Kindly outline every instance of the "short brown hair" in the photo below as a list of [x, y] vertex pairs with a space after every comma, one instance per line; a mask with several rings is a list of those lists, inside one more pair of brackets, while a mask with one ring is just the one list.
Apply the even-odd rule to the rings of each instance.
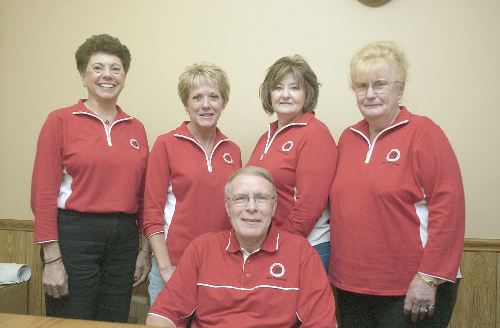
[[80, 73], [85, 72], [90, 58], [94, 53], [104, 53], [114, 55], [120, 58], [126, 75], [130, 67], [131, 57], [130, 52], [126, 46], [122, 44], [118, 38], [115, 38], [107, 34], [102, 34], [100, 35], [95, 35], [87, 39], [78, 49], [75, 54], [77, 68]]
[[299, 55], [295, 55], [292, 57], [283, 57], [276, 61], [268, 70], [265, 78], [259, 89], [259, 93], [263, 107], [266, 113], [272, 115], [274, 112], [271, 99], [271, 93], [284, 76], [289, 73], [293, 73], [301, 88], [305, 88], [306, 97], [302, 111], [303, 112], [314, 111], [318, 100], [320, 83], [318, 82], [315, 74], [303, 57]]
[[203, 85], [213, 85], [219, 89], [222, 97], [222, 105], [224, 109], [229, 99], [230, 87], [229, 80], [225, 71], [217, 65], [203, 62], [199, 64], [195, 64], [186, 68], [179, 78], [178, 89], [178, 94], [184, 106], [187, 106], [189, 94], [193, 87]]

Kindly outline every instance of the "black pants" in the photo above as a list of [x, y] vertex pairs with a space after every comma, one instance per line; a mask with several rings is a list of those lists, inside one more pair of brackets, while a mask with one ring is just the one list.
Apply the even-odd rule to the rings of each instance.
[[136, 222], [136, 216], [120, 213], [84, 213], [67, 210], [58, 210], [58, 224], [59, 244], [63, 261], [68, 277], [69, 296], [58, 299], [46, 296], [46, 312], [48, 316], [104, 321], [127, 322], [128, 318], [132, 293], [133, 278], [138, 250], [138, 232]]
[[424, 319], [414, 324], [411, 320], [411, 315], [407, 316], [404, 315], [404, 304], [405, 296], [382, 296], [359, 294], [337, 289], [337, 301], [339, 324], [339, 328], [424, 328], [446, 328], [449, 324], [457, 296], [459, 281], [456, 283], [447, 282], [438, 286], [436, 293], [435, 310], [432, 318], [426, 315]]

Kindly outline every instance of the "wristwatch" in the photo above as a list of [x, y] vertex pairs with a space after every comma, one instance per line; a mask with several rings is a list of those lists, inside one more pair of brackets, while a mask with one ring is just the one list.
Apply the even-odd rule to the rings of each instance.
[[433, 287], [437, 287], [437, 286], [436, 282], [430, 279], [425, 278], [420, 272], [417, 272], [417, 274], [419, 277], [420, 278], [430, 286]]

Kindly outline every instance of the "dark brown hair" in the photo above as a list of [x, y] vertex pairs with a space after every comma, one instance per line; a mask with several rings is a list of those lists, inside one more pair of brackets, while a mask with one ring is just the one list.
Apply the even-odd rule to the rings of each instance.
[[87, 39], [78, 49], [75, 54], [77, 68], [80, 73], [85, 72], [90, 58], [94, 53], [104, 53], [114, 55], [120, 58], [125, 74], [128, 72], [130, 66], [131, 56], [130, 52], [127, 47], [120, 42], [119, 39], [106, 34], [99, 35], [95, 35]]

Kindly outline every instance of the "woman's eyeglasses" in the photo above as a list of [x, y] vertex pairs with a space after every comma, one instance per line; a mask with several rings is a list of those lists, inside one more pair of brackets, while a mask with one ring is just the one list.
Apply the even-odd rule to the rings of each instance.
[[356, 95], [364, 95], [369, 91], [367, 90], [371, 87], [374, 92], [378, 94], [386, 93], [388, 89], [391, 84], [396, 83], [400, 83], [401, 81], [388, 82], [388, 81], [382, 79], [374, 81], [370, 86], [368, 83], [364, 82], [357, 82], [353, 84], [352, 88]]

